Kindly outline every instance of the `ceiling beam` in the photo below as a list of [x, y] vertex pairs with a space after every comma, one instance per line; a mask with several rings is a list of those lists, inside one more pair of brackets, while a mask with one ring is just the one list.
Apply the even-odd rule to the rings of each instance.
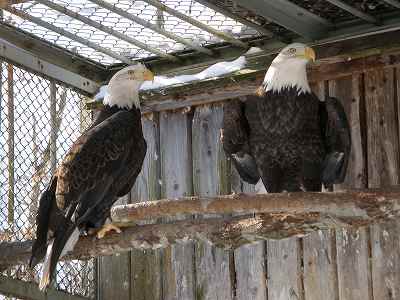
[[215, 29], [183, 13], [169, 7], [157, 0], [142, 0], [145, 2], [157, 8], [182, 20], [211, 34], [215, 36], [236, 46], [243, 48], [247, 48], [248, 46], [246, 43], [225, 32]]
[[108, 56], [123, 62], [127, 64], [133, 64], [134, 61], [111, 50], [98, 45], [97, 44], [61, 28], [44, 21], [40, 18], [31, 15], [22, 11], [11, 6], [9, 6], [3, 9], [21, 18], [29, 21], [35, 24], [57, 33], [70, 39], [76, 41], [81, 44], [91, 48]]
[[332, 4], [337, 7], [341, 8], [341, 9], [346, 11], [353, 15], [370, 23], [379, 23], [379, 20], [373, 16], [362, 11], [340, 0], [325, 0], [328, 2]]
[[98, 5], [99, 6], [117, 14], [138, 24], [142, 25], [142, 26], [160, 34], [170, 39], [180, 43], [187, 46], [191, 49], [210, 55], [213, 54], [211, 50], [201, 46], [193, 42], [188, 39], [183, 38], [156, 25], [126, 11], [108, 2], [101, 0], [89, 0], [89, 1]]
[[[105, 26], [89, 18], [72, 11], [65, 7], [55, 3], [48, 0], [36, 0], [36, 2], [40, 3], [54, 10], [66, 15], [83, 23], [113, 36], [130, 44], [154, 54], [172, 61], [176, 61], [178, 59], [175, 57], [148, 45], [138, 40], [113, 29], [113, 28]], [[101, 48], [95, 50], [102, 52]]]
[[4, 40], [0, 39], [0, 58], [18, 66], [20, 66], [34, 73], [42, 75], [46, 77], [66, 84], [77, 89], [78, 89], [86, 94], [91, 94], [96, 93], [99, 87], [99, 83], [72, 72], [53, 64], [26, 51]]
[[256, 30], [261, 33], [267, 37], [273, 37], [274, 33], [266, 28], [258, 24], [252, 22], [238, 15], [231, 12], [230, 10], [222, 8], [219, 6], [214, 4], [209, 0], [197, 0], [195, 1], [205, 6], [230, 18], [247, 26]]
[[400, 1], [396, 0], [382, 0], [385, 2], [390, 5], [392, 5], [392, 6], [400, 9]]
[[55, 45], [23, 31], [0, 20], [0, 35], [2, 39], [18, 47], [27, 51], [39, 59], [43, 59], [50, 63], [58, 66], [66, 70], [87, 78], [94, 81], [101, 82], [107, 78], [107, 69], [103, 66], [96, 62], [92, 61], [77, 54]]
[[265, 18], [290, 30], [308, 39], [313, 40], [320, 38], [329, 30], [332, 24], [328, 21], [287, 0], [236, 0], [237, 4], [244, 8], [264, 17]]

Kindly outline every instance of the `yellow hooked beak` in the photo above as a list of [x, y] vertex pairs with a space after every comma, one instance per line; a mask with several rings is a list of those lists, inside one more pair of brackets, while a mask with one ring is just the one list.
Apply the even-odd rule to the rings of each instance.
[[154, 79], [154, 75], [150, 70], [146, 70], [143, 74], [143, 79], [147, 81], [152, 81]]
[[147, 70], [143, 71], [128, 71], [128, 79], [131, 80], [136, 80], [151, 81], [154, 79], [154, 75], [151, 71]]
[[306, 47], [305, 49], [304, 56], [307, 59], [313, 61], [311, 62], [315, 62], [316, 58], [316, 56], [315, 51], [311, 48], [310, 47]]

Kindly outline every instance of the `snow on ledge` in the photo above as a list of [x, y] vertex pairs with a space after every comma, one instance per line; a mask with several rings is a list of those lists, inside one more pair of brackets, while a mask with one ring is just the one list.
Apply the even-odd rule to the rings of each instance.
[[[214, 64], [209, 67], [201, 72], [195, 74], [189, 75], [180, 75], [172, 77], [160, 76], [155, 76], [153, 81], [148, 81], [144, 82], [140, 88], [140, 90], [150, 90], [163, 88], [174, 85], [181, 84], [218, 77], [238, 71], [244, 68], [247, 62], [245, 56], [241, 56], [236, 59], [232, 61], [225, 61]], [[94, 101], [99, 101], [103, 99], [107, 92], [107, 85], [103, 85], [105, 86], [101, 86], [99, 91], [94, 97]], [[257, 53], [263, 50], [253, 47], [245, 54], [250, 54]]]

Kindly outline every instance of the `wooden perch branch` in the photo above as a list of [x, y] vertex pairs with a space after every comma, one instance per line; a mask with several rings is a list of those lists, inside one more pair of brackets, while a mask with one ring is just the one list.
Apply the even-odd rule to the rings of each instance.
[[[242, 213], [248, 215], [227, 218], [195, 219], [177, 221], [167, 224], [157, 224], [126, 227], [120, 234], [114, 233], [108, 235], [103, 239], [99, 240], [92, 236], [81, 237], [73, 252], [69, 253], [64, 259], [85, 259], [96, 256], [109, 255], [134, 249], [153, 249], [165, 247], [171, 244], [189, 241], [206, 241], [227, 249], [235, 248], [243, 244], [265, 239], [279, 239], [292, 236], [300, 236], [316, 230], [332, 228], [341, 228], [349, 226], [358, 227], [382, 220], [397, 217], [400, 213], [400, 188], [389, 190], [372, 190], [335, 193], [301, 193], [279, 194], [264, 194], [254, 195], [242, 194], [209, 198], [184, 198], [180, 200], [164, 200], [117, 207], [113, 211], [113, 216], [120, 221], [138, 221], [157, 217], [176, 216], [184, 214], [213, 213]], [[0, 266], [7, 266], [27, 263], [30, 254], [31, 241], [0, 244]], [[261, 213], [254, 216], [253, 213]]]
[[135, 222], [162, 217], [170, 217], [183, 215], [204, 214], [220, 214], [241, 213], [245, 214], [256, 213], [278, 213], [301, 214], [314, 212], [339, 217], [358, 217], [367, 219], [390, 214], [400, 208], [393, 209], [400, 204], [400, 188], [388, 191], [376, 190], [370, 190], [334, 193], [283, 193], [277, 194], [236, 194], [224, 196], [206, 197], [188, 197], [171, 200], [162, 200], [132, 204], [115, 206], [111, 212], [111, 217], [114, 222]]

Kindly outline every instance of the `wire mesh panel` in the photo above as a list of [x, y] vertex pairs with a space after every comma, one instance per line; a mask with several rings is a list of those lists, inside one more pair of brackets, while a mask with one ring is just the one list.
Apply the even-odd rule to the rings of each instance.
[[[128, 36], [144, 42], [148, 45], [164, 52], [171, 52], [186, 49], [185, 45], [170, 39], [122, 16], [87, 0], [75, 0], [71, 1], [55, 0], [54, 3], [64, 6], [76, 13], [113, 29]], [[135, 59], [152, 56], [153, 54], [146, 51], [116, 37], [99, 30], [39, 3], [29, 1], [29, 2], [14, 6], [26, 13], [39, 18], [55, 26], [59, 27], [108, 49], [130, 58]], [[193, 42], [198, 45], [204, 45], [221, 42], [219, 38], [157, 8], [143, 1], [118, 0], [106, 1], [112, 5], [146, 21], [156, 25], [160, 28]], [[217, 12], [197, 2], [190, 0], [164, 0], [162, 3], [213, 28], [233, 35], [238, 38], [250, 37], [259, 35], [257, 31]], [[93, 60], [106, 64], [118, 63], [118, 60], [81, 44], [57, 33], [4, 11], [5, 20], [14, 25], [39, 37], [78, 53]]]
[[[0, 133], [0, 241], [20, 241], [34, 239], [36, 230], [35, 221], [39, 198], [49, 181], [56, 168], [57, 164], [64, 156], [73, 142], [90, 123], [90, 113], [83, 108], [84, 98], [75, 91], [50, 81], [7, 63], [1, 63]], [[79, 261], [71, 261], [67, 263], [59, 263], [57, 270], [56, 283], [57, 287], [68, 292], [94, 298], [94, 261], [83, 262]], [[38, 281], [40, 265], [33, 272], [25, 266], [18, 266], [8, 271], [7, 275], [20, 279], [32, 281]]]

